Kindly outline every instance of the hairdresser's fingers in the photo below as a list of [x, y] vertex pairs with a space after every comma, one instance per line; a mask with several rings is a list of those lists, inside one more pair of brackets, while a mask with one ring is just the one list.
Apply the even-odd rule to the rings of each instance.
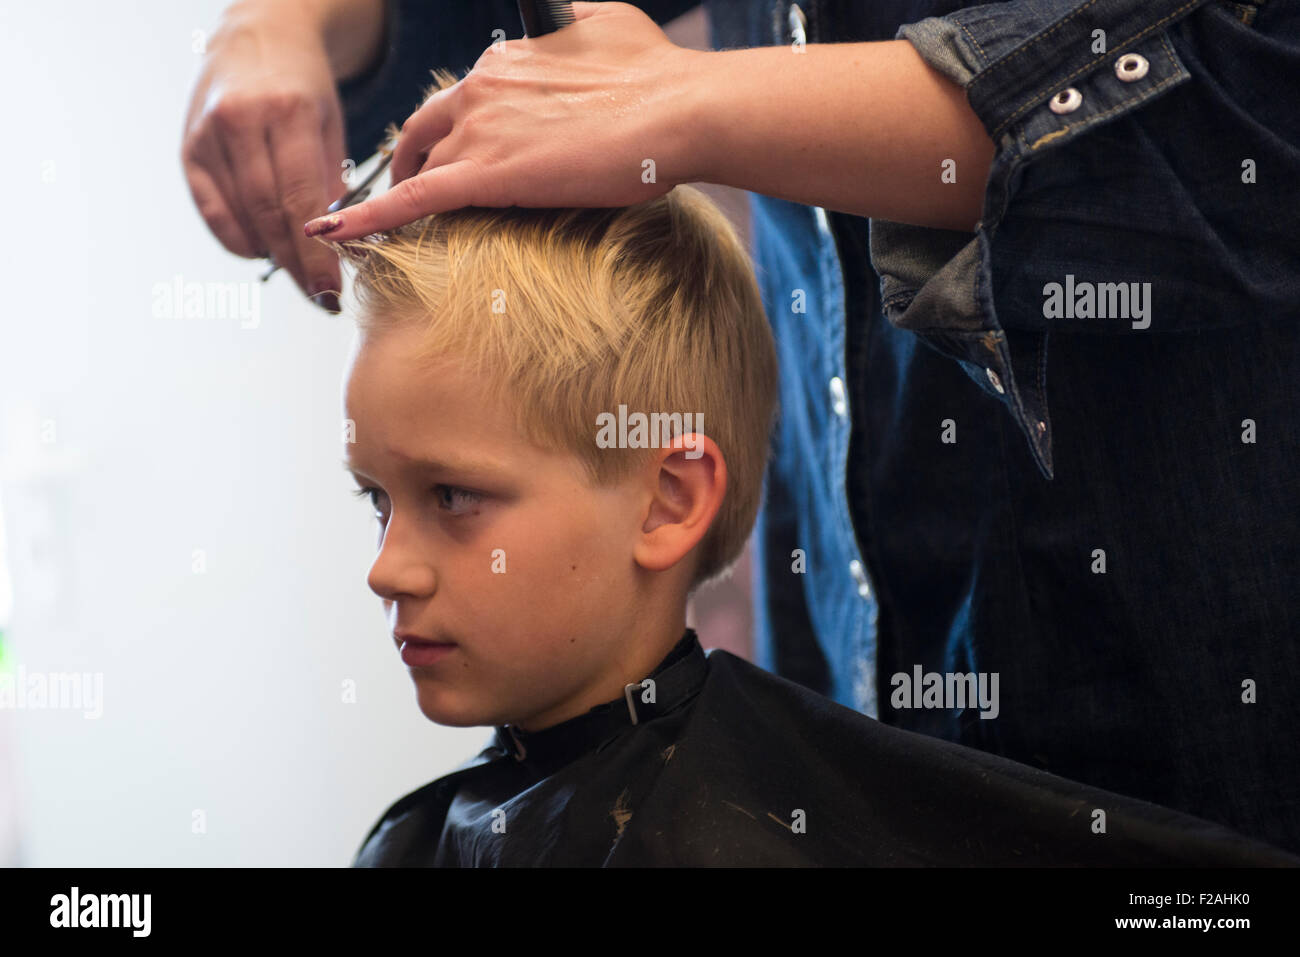
[[260, 122], [218, 122], [222, 141], [231, 160], [237, 193], [257, 235], [257, 242], [274, 257], [276, 264], [288, 271], [300, 287], [306, 288], [306, 273], [296, 244], [297, 236], [291, 234], [288, 220], [283, 209], [269, 142], [274, 121], [265, 104], [257, 104]]
[[392, 229], [429, 215], [467, 206], [486, 206], [509, 205], [492, 201], [493, 196], [482, 188], [483, 178], [480, 168], [474, 160], [464, 159], [428, 170], [405, 180], [379, 196], [336, 213], [314, 219], [305, 225], [304, 233], [309, 236], [325, 236], [334, 241], [342, 241]]
[[463, 80], [450, 87], [433, 93], [403, 124], [389, 167], [391, 184], [397, 184], [417, 174], [421, 170], [430, 148], [452, 131], [457, 105], [463, 96]]
[[239, 256], [255, 258], [267, 252], [258, 246], [255, 232], [243, 214], [242, 205], [238, 202], [231, 172], [221, 145], [209, 125], [183, 139], [182, 160], [184, 174], [196, 206], [205, 223], [226, 249]]
[[[296, 108], [290, 109], [280, 122], [271, 124], [268, 131], [270, 156], [274, 172], [280, 219], [285, 237], [292, 246], [301, 270], [292, 274], [307, 296], [314, 297], [330, 291], [341, 292], [340, 270], [336, 255], [324, 244], [305, 237], [295, 226], [306, 219], [324, 213], [330, 202], [334, 176], [327, 178], [322, 158], [326, 152], [325, 131], [328, 120], [304, 102]], [[342, 148], [337, 146], [337, 163], [342, 161]], [[323, 298], [317, 301], [325, 306], [329, 301]]]
[[[472, 110], [475, 102], [474, 85], [481, 75], [470, 73], [473, 81], [467, 84], [465, 78], [452, 86], [435, 92], [403, 123], [399, 140], [394, 150], [390, 164], [390, 184], [396, 184], [416, 175], [422, 170], [431, 149], [452, 132], [457, 117], [463, 118], [468, 110]], [[617, 8], [630, 6], [622, 3], [573, 2], [574, 22], [600, 15], [608, 16], [620, 12]], [[507, 55], [501, 51], [508, 47], [494, 43], [479, 58]]]

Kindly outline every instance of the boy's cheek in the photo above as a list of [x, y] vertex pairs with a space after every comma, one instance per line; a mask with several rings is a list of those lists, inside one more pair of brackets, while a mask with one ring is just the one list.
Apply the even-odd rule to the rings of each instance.
[[513, 536], [510, 543], [493, 547], [487, 567], [496, 583], [523, 590], [542, 592], [557, 588], [569, 590], [580, 587], [596, 572], [607, 567], [608, 555], [601, 550], [596, 539], [599, 533], [595, 530], [575, 535], [573, 529], [535, 527], [528, 536]]

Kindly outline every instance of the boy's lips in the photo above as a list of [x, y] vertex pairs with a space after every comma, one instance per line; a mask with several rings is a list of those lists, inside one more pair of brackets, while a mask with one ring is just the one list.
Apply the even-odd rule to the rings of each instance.
[[416, 635], [412, 632], [393, 632], [394, 640], [400, 644], [404, 641], [408, 641], [415, 642], [416, 645], [455, 645], [456, 641], [438, 641], [437, 638], [427, 638], [421, 635]]
[[399, 645], [406, 642], [410, 642], [414, 644], [449, 645], [454, 645], [455, 642], [443, 641], [405, 632], [394, 632], [393, 635]]
[[442, 642], [403, 632], [394, 632], [394, 639], [399, 644], [401, 657], [408, 666], [414, 667], [431, 665], [457, 646], [452, 642]]

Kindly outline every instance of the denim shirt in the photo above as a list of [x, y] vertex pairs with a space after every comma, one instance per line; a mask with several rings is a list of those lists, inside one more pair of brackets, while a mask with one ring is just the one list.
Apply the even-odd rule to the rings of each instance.
[[[1300, 850], [1300, 520], [1300, 11], [1296, 0], [1030, 0], [974, 6], [925, 0], [713, 0], [708, 4], [715, 48], [906, 38], [931, 66], [959, 84], [996, 146], [979, 227], [970, 234], [883, 222], [751, 194], [754, 263], [781, 360], [780, 413], [755, 543], [757, 663], [891, 724], [983, 748], [1079, 781], [1177, 808]], [[390, 0], [386, 54], [367, 74], [340, 86], [354, 157], [368, 156], [386, 124], [415, 110], [434, 66], [468, 70], [499, 28], [520, 35], [514, 0], [466, 3]], [[933, 673], [997, 676], [996, 708], [899, 696], [900, 678]], [[636, 4], [662, 24], [695, 4], [644, 0]]]

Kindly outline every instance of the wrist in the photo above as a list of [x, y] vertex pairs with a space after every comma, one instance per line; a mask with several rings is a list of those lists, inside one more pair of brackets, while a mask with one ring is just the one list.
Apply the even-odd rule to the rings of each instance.
[[670, 135], [676, 138], [679, 174], [673, 177], [678, 183], [723, 183], [719, 160], [726, 150], [720, 150], [718, 139], [723, 127], [718, 121], [721, 111], [717, 73], [719, 52], [680, 48], [670, 80], [675, 92], [672, 98], [674, 118]]
[[234, 0], [223, 14], [222, 27], [271, 32], [280, 40], [291, 37], [316, 41], [324, 51], [336, 82], [342, 82], [365, 71], [380, 54], [386, 30], [387, 9], [385, 0]]
[[256, 26], [278, 25], [282, 27], [291, 27], [299, 33], [313, 34], [323, 39], [325, 32], [330, 0], [233, 0], [222, 14], [223, 23]]
[[758, 125], [765, 117], [767, 104], [764, 100], [772, 91], [760, 81], [770, 79], [765, 72], [773, 70], [777, 62], [761, 60], [771, 48], [741, 48], [721, 51], [686, 51], [692, 55], [686, 62], [689, 73], [681, 87], [686, 111], [684, 126], [689, 133], [691, 155], [687, 158], [695, 181], [749, 190], [746, 179], [757, 158], [748, 153], [764, 140], [758, 133]]
[[383, 54], [384, 43], [387, 36], [390, 0], [303, 0], [307, 5], [318, 7], [310, 16], [319, 29], [336, 81], [341, 82], [354, 78], [369, 70]]

